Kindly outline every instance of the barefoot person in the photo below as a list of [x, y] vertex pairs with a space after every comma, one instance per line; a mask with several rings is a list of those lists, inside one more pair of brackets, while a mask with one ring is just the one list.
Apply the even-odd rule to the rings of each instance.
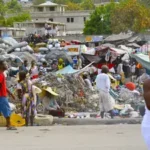
[[7, 66], [6, 62], [4, 61], [0, 61], [0, 113], [2, 113], [6, 119], [6, 122], [7, 130], [16, 130], [16, 128], [12, 127], [11, 124], [10, 119], [11, 111], [8, 101], [7, 97], [7, 93], [14, 98], [13, 96], [9, 91], [8, 89], [7, 91], [6, 85], [6, 81], [4, 73], [4, 71], [6, 71], [8, 67]]
[[149, 79], [145, 81], [143, 87], [144, 93], [144, 97], [146, 105], [146, 110], [142, 123], [142, 134], [147, 145], [148, 149], [149, 150], [150, 150], [150, 79]]

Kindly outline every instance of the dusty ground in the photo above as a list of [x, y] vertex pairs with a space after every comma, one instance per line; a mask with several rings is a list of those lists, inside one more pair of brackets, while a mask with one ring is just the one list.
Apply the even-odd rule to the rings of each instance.
[[105, 126], [61, 126], [41, 127], [37, 127], [19, 128], [18, 131], [6, 131], [5, 128], [0, 128], [0, 150], [146, 150], [146, 148], [143, 140], [141, 136], [140, 127], [140, 125], [109, 125]]

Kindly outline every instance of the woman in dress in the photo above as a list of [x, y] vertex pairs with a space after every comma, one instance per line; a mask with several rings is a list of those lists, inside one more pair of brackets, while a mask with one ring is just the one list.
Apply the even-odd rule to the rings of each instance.
[[22, 115], [24, 119], [25, 117], [26, 123], [26, 125], [27, 127], [30, 121], [31, 125], [32, 127], [33, 125], [34, 117], [36, 113], [36, 104], [33, 103], [35, 103], [32, 92], [32, 83], [28, 78], [26, 72], [22, 71], [23, 72], [19, 72], [19, 78], [17, 86], [18, 96], [21, 101], [22, 105]]

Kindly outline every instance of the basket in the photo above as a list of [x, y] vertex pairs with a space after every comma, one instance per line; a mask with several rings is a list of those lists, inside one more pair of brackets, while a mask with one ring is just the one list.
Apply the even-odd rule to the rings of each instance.
[[25, 119], [23, 119], [20, 115], [16, 114], [12, 114], [11, 117], [11, 125], [17, 127], [21, 127], [25, 125]]
[[[11, 125], [16, 127], [20, 127], [25, 125], [25, 119], [23, 119], [20, 115], [16, 114], [12, 114], [11, 117]], [[6, 125], [6, 118], [5, 120], [4, 116], [0, 116], [0, 127], [5, 127]]]

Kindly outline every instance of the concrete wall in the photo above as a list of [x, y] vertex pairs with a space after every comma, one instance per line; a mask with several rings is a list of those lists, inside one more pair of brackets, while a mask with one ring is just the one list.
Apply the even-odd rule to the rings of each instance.
[[[45, 21], [49, 21], [49, 19], [53, 19], [54, 22], [60, 22], [66, 24], [66, 31], [82, 31], [84, 27], [84, 18], [89, 19], [90, 13], [93, 11], [68, 11], [64, 13], [36, 13], [38, 12], [34, 13], [35, 12], [31, 13], [32, 19], [32, 20]], [[70, 21], [72, 17], [74, 20], [74, 22], [67, 22], [67, 18], [70, 18]]]

